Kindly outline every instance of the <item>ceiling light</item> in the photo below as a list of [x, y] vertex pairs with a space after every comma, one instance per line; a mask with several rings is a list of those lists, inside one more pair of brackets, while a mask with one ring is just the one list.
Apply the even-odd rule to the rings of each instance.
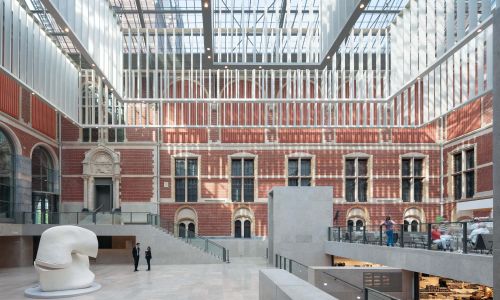
[[103, 75], [102, 80], [105, 80], [105, 77]]
[[209, 6], [208, 2], [205, 2], [204, 5], [205, 8], [208, 8]]
[[365, 6], [365, 4], [361, 3], [359, 7], [361, 9], [363, 9]]
[[35, 95], [35, 93], [33, 92], [30, 94]]
[[209, 47], [206, 48], [208, 52], [209, 51], [212, 49]]
[[259, 69], [262, 69], [262, 66], [259, 66]]
[[113, 88], [111, 88], [110, 91], [113, 91]]
[[95, 67], [95, 64], [92, 64], [92, 67]]
[[477, 31], [479, 34], [482, 30], [482, 28], [479, 28]]
[[227, 65], [223, 68], [227, 69], [229, 67]]
[[332, 57], [328, 56], [325, 58], [329, 59]]
[[210, 57], [212, 56], [208, 55], [208, 59], [212, 58]]
[[64, 30], [67, 34], [69, 32], [69, 28], [65, 28]]

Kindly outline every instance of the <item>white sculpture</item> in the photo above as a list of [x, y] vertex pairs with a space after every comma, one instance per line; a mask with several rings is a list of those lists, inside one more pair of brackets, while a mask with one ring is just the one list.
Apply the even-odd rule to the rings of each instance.
[[39, 292], [43, 293], [59, 291], [79, 290], [91, 288], [95, 291], [95, 287], [100, 285], [94, 284], [95, 275], [89, 270], [89, 256], [96, 257], [98, 250], [98, 243], [96, 235], [92, 231], [76, 226], [59, 226], [50, 228], [43, 232], [41, 237], [36, 259], [34, 265], [39, 275]]

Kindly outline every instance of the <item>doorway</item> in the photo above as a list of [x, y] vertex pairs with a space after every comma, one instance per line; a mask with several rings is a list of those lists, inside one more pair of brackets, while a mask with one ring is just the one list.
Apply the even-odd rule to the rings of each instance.
[[112, 187], [113, 183], [111, 178], [96, 178], [95, 181], [95, 212], [111, 212], [113, 208], [113, 191]]

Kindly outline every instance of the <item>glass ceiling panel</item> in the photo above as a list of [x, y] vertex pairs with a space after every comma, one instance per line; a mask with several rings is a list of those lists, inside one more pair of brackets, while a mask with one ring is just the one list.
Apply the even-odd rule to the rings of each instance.
[[[290, 51], [296, 54], [303, 45], [312, 45], [316, 50], [319, 46], [319, 39], [317, 35], [319, 23], [319, 0], [218, 0], [214, 1], [213, 18], [214, 25], [213, 38], [216, 53], [224, 53], [228, 52], [237, 53], [249, 52], [264, 53], [276, 52], [279, 45], [287, 52], [290, 43]], [[246, 40], [243, 42], [243, 34], [246, 34]], [[291, 31], [290, 37], [287, 31]]]

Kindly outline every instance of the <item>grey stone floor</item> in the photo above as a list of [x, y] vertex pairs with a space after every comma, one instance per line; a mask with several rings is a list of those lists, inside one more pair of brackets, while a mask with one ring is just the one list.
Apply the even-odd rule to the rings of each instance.
[[[152, 271], [147, 272], [145, 266], [140, 266], [140, 272], [133, 272], [133, 265], [94, 265], [90, 268], [96, 275], [96, 281], [102, 285], [102, 289], [95, 293], [83, 296], [68, 298], [76, 300], [119, 299], [125, 300], [160, 299], [202, 299], [206, 300], [217, 299], [245, 300], [258, 299], [258, 270], [268, 268], [264, 258], [235, 258], [228, 264], [188, 265], [152, 265]], [[16, 268], [14, 269], [0, 269], [0, 299], [26, 299], [23, 294], [25, 289], [37, 284], [37, 275], [34, 268]]]

